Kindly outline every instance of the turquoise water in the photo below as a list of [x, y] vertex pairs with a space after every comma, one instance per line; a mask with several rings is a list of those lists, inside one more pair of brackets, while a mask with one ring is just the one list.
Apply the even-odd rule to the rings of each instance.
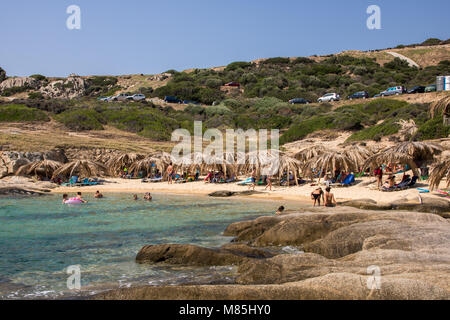
[[[201, 196], [188, 196], [153, 194], [153, 202], [133, 201], [131, 194], [107, 194], [104, 199], [93, 199], [88, 196], [89, 203], [85, 205], [61, 205], [60, 195], [20, 199], [0, 199], [0, 299], [29, 298], [59, 298], [84, 296], [107, 289], [140, 285], [176, 284], [203, 281], [213, 281], [226, 282], [232, 279], [232, 269], [227, 267], [217, 268], [192, 268], [140, 265], [134, 262], [135, 256], [143, 245], [165, 243], [187, 243], [213, 247], [221, 245], [231, 240], [221, 234], [231, 222], [249, 219], [257, 216], [273, 214], [281, 203], [275, 202], [235, 199], [214, 199]], [[72, 265], [80, 265], [82, 290], [78, 292], [68, 290], [66, 284], [68, 276], [67, 267]]]

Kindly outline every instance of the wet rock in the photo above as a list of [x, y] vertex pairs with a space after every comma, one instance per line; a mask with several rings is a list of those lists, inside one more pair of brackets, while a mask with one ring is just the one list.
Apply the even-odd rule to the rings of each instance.
[[372, 300], [389, 300], [398, 299], [402, 300], [425, 299], [441, 300], [450, 298], [449, 292], [438, 286], [414, 279], [395, 278], [389, 276], [383, 277], [380, 290], [369, 289], [367, 285], [368, 276], [357, 275], [349, 273], [335, 273], [327, 275], [280, 285], [231, 285], [175, 286], [157, 287], [151, 286], [145, 287], [120, 289], [98, 294], [92, 299], [105, 300], [341, 300], [345, 299]]
[[226, 250], [214, 249], [205, 248], [193, 245], [167, 244], [161, 245], [152, 245], [144, 246], [139, 252], [136, 257], [136, 262], [141, 263], [151, 263], [155, 264], [160, 263], [179, 265], [206, 266], [215, 266], [236, 265], [246, 260], [247, 258], [241, 255], [237, 255]]
[[236, 255], [257, 259], [270, 258], [278, 254], [274, 252], [266, 249], [261, 248], [257, 248], [251, 247], [245, 244], [233, 243], [229, 243], [231, 244], [226, 244], [221, 247], [221, 250], [224, 251], [229, 252]]

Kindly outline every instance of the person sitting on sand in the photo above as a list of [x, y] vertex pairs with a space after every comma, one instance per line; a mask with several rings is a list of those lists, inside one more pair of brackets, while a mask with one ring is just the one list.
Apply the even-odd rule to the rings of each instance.
[[317, 202], [318, 202], [318, 206], [322, 205], [321, 204], [321, 197], [323, 201], [324, 199], [324, 193], [322, 189], [322, 188], [318, 187], [320, 188], [315, 189], [311, 194], [311, 199], [314, 200], [314, 207], [315, 207]]
[[81, 192], [77, 192], [77, 194], [76, 199], [82, 202], [83, 203], [87, 203], [88, 201], [82, 199], [82, 194]]
[[326, 190], [324, 198], [325, 198], [325, 203], [323, 204], [327, 207], [335, 207], [337, 204], [333, 193], [331, 193], [331, 188], [329, 187], [327, 187]]
[[394, 187], [395, 185], [395, 175], [389, 175], [388, 180], [386, 180], [384, 186], [382, 187], [387, 188], [389, 189]]
[[103, 198], [103, 194], [101, 193], [99, 193], [101, 192], [97, 190], [94, 196], [94, 198]]
[[276, 215], [280, 215], [284, 212], [285, 208], [284, 206], [280, 206], [276, 212]]
[[148, 191], [146, 194], [145, 192], [144, 199], [144, 200], [151, 201], [152, 199], [152, 197], [150, 193]]
[[65, 202], [68, 201], [68, 194], [63, 194], [62, 204], [63, 204], [67, 203]]
[[138, 200], [138, 195], [136, 194], [133, 195], [133, 200]]

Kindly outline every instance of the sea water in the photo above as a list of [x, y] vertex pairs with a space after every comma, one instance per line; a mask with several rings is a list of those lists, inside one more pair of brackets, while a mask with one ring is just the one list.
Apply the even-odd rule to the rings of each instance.
[[[133, 200], [131, 194], [106, 194], [104, 199], [94, 199], [88, 196], [89, 203], [82, 205], [62, 205], [60, 195], [52, 195], [30, 198], [0, 198], [0, 299], [43, 299], [85, 297], [104, 290], [139, 285], [168, 285], [195, 282], [211, 283], [215, 281], [222, 284], [232, 280], [233, 270], [229, 267], [208, 267], [200, 268], [137, 264], [134, 258], [143, 245], [169, 243], [192, 244], [217, 248], [232, 239], [223, 235], [223, 231], [230, 223], [266, 215], [273, 215], [280, 203], [260, 200], [226, 199], [209, 198], [205, 196], [194, 196], [153, 194], [153, 201]], [[67, 289], [67, 268], [74, 265], [80, 265], [81, 290], [76, 291]]]

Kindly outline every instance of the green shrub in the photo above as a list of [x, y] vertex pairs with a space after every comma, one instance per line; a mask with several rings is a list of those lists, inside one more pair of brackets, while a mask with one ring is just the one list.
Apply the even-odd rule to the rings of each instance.
[[2, 91], [1, 90], [1, 95], [6, 97], [14, 95], [18, 93], [24, 92], [31, 89], [29, 86], [17, 86], [15, 87], [7, 88]]
[[55, 118], [58, 122], [62, 123], [69, 129], [75, 131], [100, 130], [103, 130], [102, 122], [104, 125], [106, 123], [102, 116], [94, 110], [86, 108], [79, 108], [65, 111], [60, 114], [55, 116]]
[[42, 99], [44, 98], [41, 92], [31, 92], [28, 94], [28, 98], [31, 99]]
[[39, 81], [43, 81], [47, 79], [45, 76], [38, 74], [33, 74], [35, 75], [31, 75], [30, 77], [35, 79]]
[[424, 124], [420, 126], [416, 134], [416, 138], [420, 140], [436, 139], [449, 137], [450, 133], [450, 126], [444, 125], [443, 120], [441, 116], [438, 116], [433, 119], [428, 120]]
[[21, 104], [11, 104], [7, 105], [0, 105], [0, 122], [21, 122], [48, 121], [50, 120], [48, 116], [43, 111], [31, 108]]

